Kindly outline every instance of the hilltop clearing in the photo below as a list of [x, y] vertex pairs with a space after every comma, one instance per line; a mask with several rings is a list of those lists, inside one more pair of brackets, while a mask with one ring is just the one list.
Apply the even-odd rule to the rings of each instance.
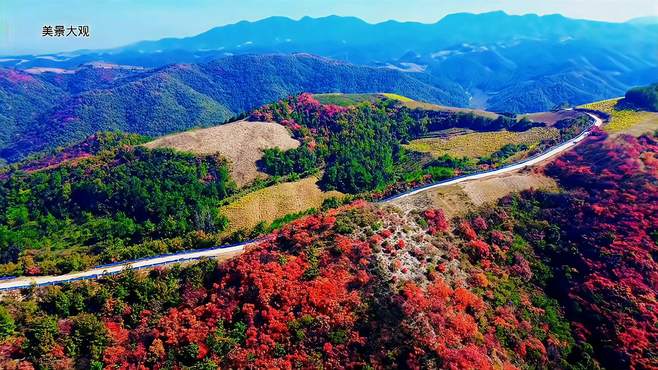
[[238, 121], [209, 128], [193, 130], [161, 137], [144, 145], [150, 148], [168, 148], [205, 155], [210, 154], [219, 154], [228, 159], [230, 163], [231, 175], [238, 186], [243, 186], [250, 183], [254, 180], [265, 175], [257, 169], [257, 162], [262, 158], [264, 149], [278, 148], [282, 150], [292, 149], [299, 146], [299, 142], [291, 137], [290, 132], [282, 125], [271, 122], [258, 122]]

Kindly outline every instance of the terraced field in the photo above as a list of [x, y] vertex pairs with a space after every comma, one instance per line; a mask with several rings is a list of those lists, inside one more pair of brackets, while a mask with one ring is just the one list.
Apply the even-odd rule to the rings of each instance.
[[503, 146], [507, 144], [525, 144], [531, 147], [537, 144], [542, 140], [557, 137], [559, 131], [555, 128], [539, 127], [522, 132], [496, 131], [498, 132], [476, 132], [444, 138], [426, 138], [414, 140], [404, 146], [409, 150], [430, 154], [436, 157], [446, 154], [459, 157], [479, 157], [490, 155], [498, 150]]
[[603, 128], [610, 133], [625, 133], [638, 136], [644, 133], [653, 131], [658, 129], [658, 113], [652, 112], [629, 110], [631, 109], [620, 109], [616, 106], [620, 99], [612, 99], [588, 104], [583, 106], [583, 108], [591, 109], [605, 112], [611, 116], [610, 122]]
[[324, 192], [317, 185], [318, 177], [309, 177], [298, 181], [282, 183], [247, 194], [230, 204], [221, 208], [220, 212], [229, 218], [229, 229], [226, 233], [231, 233], [238, 230], [250, 230], [262, 221], [268, 223], [289, 214], [305, 211], [311, 208], [320, 208], [324, 200], [331, 197], [340, 197], [344, 194], [336, 191]]

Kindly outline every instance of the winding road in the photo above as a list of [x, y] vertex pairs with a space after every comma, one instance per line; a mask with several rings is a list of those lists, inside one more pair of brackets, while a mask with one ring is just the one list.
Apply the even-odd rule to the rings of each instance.
[[[12, 279], [0, 280], [0, 291], [5, 291], [38, 286], [47, 286], [80, 280], [93, 279], [106, 275], [116, 274], [126, 270], [149, 268], [157, 266], [196, 260], [204, 258], [227, 258], [242, 253], [247, 247], [260, 243], [268, 238], [266, 237], [240, 243], [201, 250], [186, 251], [174, 254], [155, 256], [137, 260], [123, 261], [108, 265], [98, 266], [87, 271], [77, 272], [56, 276], [19, 277]], [[385, 203], [411, 196], [432, 189], [516, 171], [537, 164], [568, 150], [584, 140], [590, 133], [593, 127], [600, 127], [603, 123], [602, 119], [591, 113], [586, 113], [594, 119], [592, 126], [576, 137], [545, 152], [516, 163], [496, 169], [463, 176], [420, 187], [379, 201], [379, 203]]]

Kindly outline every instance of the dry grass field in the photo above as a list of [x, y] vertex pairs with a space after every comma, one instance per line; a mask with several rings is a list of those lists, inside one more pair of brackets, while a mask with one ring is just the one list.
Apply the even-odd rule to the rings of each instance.
[[317, 185], [318, 177], [310, 177], [294, 182], [282, 183], [253, 192], [249, 193], [230, 204], [221, 208], [220, 211], [229, 218], [229, 234], [240, 229], [249, 230], [262, 221], [269, 223], [288, 214], [305, 211], [311, 208], [319, 208], [325, 199], [332, 197], [339, 197], [343, 194], [337, 191], [323, 192]]
[[536, 189], [557, 190], [557, 184], [553, 179], [538, 173], [528, 171], [506, 174], [502, 175], [429, 190], [415, 195], [397, 200], [391, 203], [406, 212], [416, 209], [422, 209], [431, 207], [443, 209], [447, 217], [461, 216], [480, 206], [495, 202], [507, 195], [512, 193], [530, 189]]
[[624, 133], [638, 136], [647, 132], [651, 132], [658, 129], [658, 113], [653, 112], [637, 111], [626, 109], [618, 109], [616, 106], [620, 99], [612, 99], [588, 104], [583, 106], [584, 108], [602, 111], [611, 116], [610, 122], [603, 128], [608, 132], [612, 134]]
[[483, 179], [479, 181], [466, 182], [460, 186], [472, 203], [479, 206], [495, 201], [513, 192], [518, 192], [532, 188], [537, 189], [558, 190], [557, 183], [553, 179], [542, 174], [534, 173], [529, 171], [525, 173], [514, 173]]
[[167, 147], [199, 154], [212, 154], [219, 153], [228, 159], [231, 163], [231, 175], [239, 186], [244, 186], [259, 177], [263, 177], [267, 175], [258, 171], [256, 163], [262, 156], [263, 149], [278, 147], [284, 150], [299, 147], [299, 142], [291, 137], [290, 133], [284, 126], [271, 122], [256, 122], [239, 121], [222, 125], [183, 132], [162, 137], [144, 145], [151, 148]]
[[404, 105], [412, 109], [419, 109], [441, 111], [452, 112], [473, 113], [473, 114], [491, 118], [496, 119], [499, 115], [495, 113], [483, 110], [475, 109], [463, 108], [451, 107], [445, 106], [422, 102], [411, 100], [402, 100], [403, 104]]
[[495, 132], [476, 132], [459, 135], [447, 138], [426, 138], [414, 140], [405, 146], [409, 150], [430, 154], [436, 157], [446, 154], [459, 157], [479, 157], [492, 154], [506, 144], [525, 144], [529, 146], [535, 145], [544, 139], [557, 137], [559, 131], [554, 128], [539, 127], [522, 132], [497, 131]]
[[571, 118], [575, 118], [585, 114], [572, 110], [561, 110], [563, 111], [549, 112], [542, 112], [525, 114], [518, 117], [520, 119], [524, 117], [534, 122], [541, 122], [545, 123], [550, 126], [554, 125], [556, 123], [561, 120]]

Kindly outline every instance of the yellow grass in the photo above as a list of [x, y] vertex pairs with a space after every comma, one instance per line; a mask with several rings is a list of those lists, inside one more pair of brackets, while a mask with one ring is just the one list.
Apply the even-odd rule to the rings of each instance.
[[479, 157], [490, 155], [498, 150], [503, 146], [507, 144], [525, 144], [530, 147], [537, 144], [544, 139], [556, 137], [558, 134], [558, 130], [554, 128], [539, 127], [523, 132], [495, 131], [497, 132], [478, 132], [455, 136], [450, 138], [427, 138], [414, 140], [404, 147], [410, 150], [424, 153], [428, 153], [435, 157], [446, 154], [459, 157]]
[[402, 102], [412, 102], [413, 100], [407, 97], [401, 95], [390, 93], [384, 93], [380, 95], [382, 95], [387, 98], [401, 101]]
[[442, 208], [448, 217], [462, 216], [484, 205], [494, 203], [505, 196], [515, 192], [531, 189], [542, 189], [554, 191], [558, 189], [557, 183], [552, 179], [541, 174], [527, 171], [505, 174], [498, 176], [476, 180], [450, 186], [433, 189], [391, 202], [404, 211], [409, 211], [430, 208]]
[[469, 113], [494, 119], [496, 119], [499, 115], [495, 113], [483, 110], [475, 109], [463, 108], [451, 107], [433, 104], [419, 101], [410, 100], [408, 101], [403, 101], [403, 105], [404, 105], [412, 109], [419, 109], [439, 111]]
[[612, 99], [588, 104], [583, 106], [584, 108], [596, 110], [604, 112], [611, 115], [610, 122], [603, 128], [610, 133], [626, 133], [639, 135], [640, 134], [658, 129], [658, 113], [642, 111], [637, 111], [626, 109], [617, 109], [616, 105], [620, 99]]
[[342, 193], [335, 191], [323, 192], [317, 185], [318, 178], [310, 177], [298, 181], [279, 184], [249, 193], [230, 204], [221, 208], [220, 212], [229, 218], [229, 228], [226, 233], [231, 233], [240, 229], [247, 230], [251, 229], [262, 221], [269, 223], [288, 214], [301, 212], [313, 208], [319, 208], [325, 199], [332, 197], [342, 197]]
[[267, 175], [258, 171], [256, 162], [263, 157], [262, 149], [278, 147], [284, 150], [299, 147], [299, 142], [291, 137], [290, 133], [284, 126], [271, 122], [255, 122], [239, 121], [213, 127], [188, 131], [162, 137], [144, 145], [151, 148], [167, 147], [199, 154], [212, 154], [219, 153], [228, 159], [231, 163], [230, 167], [232, 177], [239, 186], [245, 185], [259, 177], [263, 177]]
[[461, 185], [462, 190], [466, 193], [470, 201], [478, 206], [496, 201], [513, 192], [519, 192], [530, 189], [542, 189], [556, 191], [558, 187], [554, 179], [534, 172], [528, 172], [524, 173], [512, 173], [494, 177], [483, 179], [479, 181], [466, 182]]

